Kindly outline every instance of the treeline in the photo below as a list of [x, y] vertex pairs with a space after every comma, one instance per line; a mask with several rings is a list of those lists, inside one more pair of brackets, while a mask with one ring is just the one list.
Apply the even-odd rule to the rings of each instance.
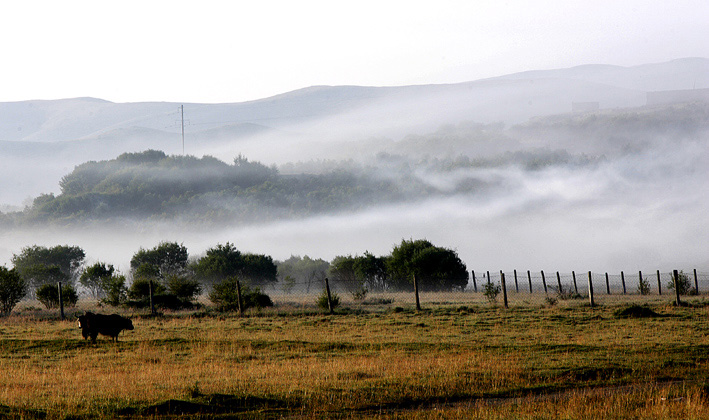
[[97, 162], [88, 162], [78, 166], [60, 181], [61, 195], [45, 194], [35, 198], [30, 208], [14, 217], [21, 222], [32, 222], [52, 220], [65, 222], [125, 218], [182, 218], [214, 223], [226, 220], [239, 220], [244, 221], [303, 215], [362, 207], [376, 200], [397, 200], [400, 195], [393, 183], [361, 173], [335, 171], [325, 174], [280, 175], [277, 169], [238, 156], [231, 165], [209, 156], [198, 158], [191, 156], [168, 156], [161, 151], [150, 150], [140, 153], [126, 153], [113, 160]]
[[363, 298], [370, 291], [412, 291], [415, 277], [422, 291], [462, 291], [468, 284], [468, 270], [455, 251], [436, 246], [426, 240], [403, 240], [386, 256], [375, 256], [368, 252], [361, 256], [339, 256], [330, 261], [294, 256], [284, 261], [274, 261], [270, 256], [240, 252], [232, 243], [219, 244], [209, 249], [200, 258], [190, 258], [186, 246], [173, 242], [164, 242], [151, 249], [140, 249], [132, 256], [129, 273], [119, 273], [112, 264], [103, 261], [85, 266], [86, 253], [80, 247], [64, 245], [49, 248], [35, 245], [24, 248], [12, 257], [13, 268], [0, 267], [0, 307], [7, 315], [26, 294], [36, 298], [48, 308], [59, 306], [59, 290], [63, 291], [62, 302], [69, 306], [76, 304], [78, 297], [77, 289], [91, 297], [109, 305], [122, 305], [137, 308], [145, 307], [152, 303], [167, 309], [193, 308], [199, 295], [205, 292], [219, 310], [236, 310], [237, 293], [248, 306], [272, 306], [271, 298], [262, 291], [270, 289], [289, 294], [297, 284], [318, 291], [327, 277], [332, 285], [351, 293], [357, 298]]
[[[61, 179], [59, 195], [44, 194], [34, 199], [32, 204], [22, 212], [0, 215], [0, 222], [7, 224], [31, 224], [41, 222], [76, 223], [125, 219], [152, 220], [178, 220], [208, 224], [248, 222], [301, 217], [341, 211], [354, 211], [386, 203], [396, 203], [457, 194], [474, 194], [494, 186], [489, 178], [471, 172], [461, 174], [461, 170], [516, 165], [532, 170], [552, 165], [585, 164], [589, 159], [575, 157], [566, 152], [541, 149], [527, 152], [509, 152], [491, 159], [471, 159], [466, 156], [420, 159], [414, 162], [406, 156], [380, 153], [372, 164], [357, 164], [351, 161], [333, 165], [325, 173], [280, 173], [278, 169], [239, 156], [230, 164], [209, 156], [169, 156], [160, 151], [150, 150], [139, 153], [126, 153], [113, 160], [83, 163]], [[296, 171], [299, 165], [290, 164], [287, 171]]]

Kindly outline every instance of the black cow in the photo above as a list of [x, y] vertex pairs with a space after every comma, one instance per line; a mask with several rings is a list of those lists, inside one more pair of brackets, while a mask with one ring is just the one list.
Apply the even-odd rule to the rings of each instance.
[[96, 337], [100, 334], [111, 337], [113, 341], [118, 341], [118, 335], [123, 330], [133, 330], [134, 328], [131, 320], [116, 314], [109, 315], [95, 314], [91, 312], [87, 312], [83, 315], [78, 317], [79, 326], [82, 330], [82, 336], [86, 339], [91, 337], [92, 342], [96, 342]]

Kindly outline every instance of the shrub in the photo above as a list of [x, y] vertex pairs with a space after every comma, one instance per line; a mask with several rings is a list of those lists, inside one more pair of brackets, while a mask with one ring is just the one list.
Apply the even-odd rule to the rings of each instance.
[[583, 299], [582, 295], [576, 292], [569, 289], [570, 290], [563, 290], [557, 294], [559, 300], [568, 300]]
[[217, 284], [214, 285], [212, 290], [209, 294], [210, 301], [217, 305], [218, 309], [224, 311], [233, 311], [238, 310], [239, 306], [238, 301], [238, 285], [236, 277], [230, 277]]
[[112, 306], [117, 306], [125, 302], [127, 298], [127, 291], [125, 286], [126, 276], [120, 275], [118, 276], [112, 276], [104, 282], [104, 286], [106, 297], [101, 301]]
[[359, 301], [364, 301], [368, 293], [368, 289], [364, 288], [366, 287], [361, 287], [360, 289], [356, 290], [351, 293], [354, 300]]
[[640, 277], [639, 279], [638, 288], [638, 292], [642, 295], [649, 295], [650, 293], [650, 284], [648, 280], [646, 278]]
[[[327, 291], [323, 289], [323, 291], [320, 295], [317, 300], [317, 305], [321, 308], [327, 310], [329, 309], [328, 302]], [[340, 299], [336, 292], [331, 292], [330, 296], [330, 300], [333, 310], [340, 305]]]
[[497, 299], [498, 294], [501, 292], [501, 288], [499, 285], [495, 285], [491, 282], [487, 282], [484, 286], [483, 289], [483, 293], [490, 303], [495, 303]]
[[247, 287], [245, 293], [242, 289], [242, 300], [244, 301], [245, 309], [250, 308], [259, 308], [272, 307], [273, 303], [271, 299], [268, 295], [261, 292], [259, 288], [251, 289]]
[[166, 279], [166, 283], [169, 293], [172, 294], [181, 299], [191, 301], [195, 299], [201, 292], [201, 287], [198, 281], [194, 279], [191, 279], [185, 276], [175, 275], [168, 275]]
[[[142, 300], [149, 299], [150, 295], [150, 280], [143, 278], [136, 278], [133, 282], [127, 293], [128, 298], [135, 300]], [[161, 284], [153, 280], [153, 295], [163, 294], [167, 289]]]
[[[201, 289], [198, 283], [179, 276], [168, 276], [168, 288], [156, 281], [152, 281], [153, 291], [153, 303], [156, 307], [174, 310], [194, 308], [195, 305], [193, 301], [197, 294]], [[143, 278], [137, 278], [133, 283], [127, 293], [129, 299], [126, 303], [129, 307], [138, 308], [147, 308], [150, 304], [150, 280]]]
[[[59, 294], [57, 286], [50, 284], [44, 284], [37, 289], [36, 294], [37, 299], [48, 309], [51, 309], [59, 307]], [[62, 299], [64, 306], [71, 307], [75, 306], [78, 300], [78, 296], [72, 285], [64, 285], [62, 288]]]
[[[238, 281], [236, 277], [230, 277], [217, 284], [215, 284], [212, 291], [209, 295], [209, 299], [217, 306], [218, 310], [225, 311], [235, 311], [239, 309], [238, 298]], [[273, 306], [273, 303], [269, 296], [261, 292], [259, 288], [252, 289], [247, 286], [242, 286], [241, 291], [243, 310], [250, 308], [260, 308]]]
[[4, 314], [9, 314], [15, 306], [25, 295], [27, 291], [27, 284], [15, 269], [8, 270], [5, 266], [0, 266], [0, 311]]
[[[677, 282], [679, 291], [679, 294], [684, 295], [694, 294], [694, 290], [688, 275], [682, 271], [679, 271], [678, 276]], [[667, 284], [668, 289], [675, 290], [674, 273], [671, 280]]]

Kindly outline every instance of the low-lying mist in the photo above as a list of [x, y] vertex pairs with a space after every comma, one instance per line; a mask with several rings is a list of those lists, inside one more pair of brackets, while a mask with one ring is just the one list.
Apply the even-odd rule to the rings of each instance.
[[[11, 255], [30, 245], [77, 244], [85, 249], [89, 260], [107, 261], [127, 273], [129, 259], [140, 247], [149, 248], [164, 240], [183, 243], [194, 257], [218, 243], [232, 242], [242, 251], [266, 254], [280, 261], [296, 254], [329, 260], [338, 255], [370, 253], [383, 256], [404, 238], [425, 238], [437, 245], [455, 249], [471, 270], [620, 271], [690, 269], [709, 270], [709, 254], [705, 253], [709, 236], [709, 129], [708, 105], [694, 105], [616, 110], [536, 119], [517, 126], [463, 123], [397, 139], [375, 139], [351, 144], [356, 148], [367, 147], [343, 160], [340, 154], [305, 160], [309, 144], [302, 140], [298, 145], [306, 151], [276, 166], [285, 186], [304, 173], [324, 175], [342, 173], [387, 181], [387, 186], [412, 194], [388, 195], [382, 200], [375, 190], [366, 192], [366, 205], [281, 213], [271, 210], [281, 204], [257, 197], [264, 210], [255, 207], [256, 214], [278, 215], [244, 220], [232, 214], [232, 220], [203, 215], [200, 222], [174, 214], [135, 218], [125, 217], [54, 220], [38, 223], [7, 224], [0, 233], [0, 264], [10, 264]], [[216, 206], [233, 204], [228, 197], [199, 196], [199, 200], [213, 199]], [[264, 168], [276, 162], [261, 158]], [[336, 146], [346, 149], [349, 142], [338, 142]]]

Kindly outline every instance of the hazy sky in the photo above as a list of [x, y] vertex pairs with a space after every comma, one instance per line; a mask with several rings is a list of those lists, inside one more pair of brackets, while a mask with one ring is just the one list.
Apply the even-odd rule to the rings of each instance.
[[374, 1], [210, 1], [149, 0], [109, 2], [91, 0], [39, 1], [5, 1], [0, 8], [0, 101], [91, 96], [118, 102], [155, 101], [196, 102], [235, 102], [265, 97], [312, 85], [367, 85], [376, 86], [459, 82], [533, 69], [545, 69], [597, 63], [627, 66], [695, 56], [709, 57], [709, 2], [705, 0], [578, 0]]

